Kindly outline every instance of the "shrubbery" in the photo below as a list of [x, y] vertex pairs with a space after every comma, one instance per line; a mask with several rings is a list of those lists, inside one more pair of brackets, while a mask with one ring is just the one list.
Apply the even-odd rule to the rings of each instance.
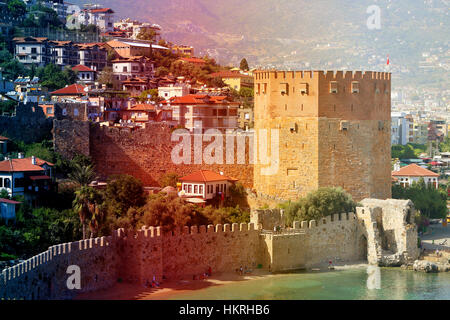
[[315, 220], [334, 214], [340, 213], [355, 212], [356, 206], [357, 204], [353, 201], [352, 197], [341, 188], [328, 187], [324, 188], [321, 188], [308, 194], [305, 198], [302, 198], [295, 202], [284, 203], [282, 207], [285, 211], [287, 219], [287, 222], [290, 226], [295, 221]]

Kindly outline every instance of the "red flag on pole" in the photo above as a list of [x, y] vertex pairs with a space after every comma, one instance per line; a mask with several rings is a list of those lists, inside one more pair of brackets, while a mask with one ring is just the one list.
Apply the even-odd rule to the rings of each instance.
[[388, 66], [390, 62], [389, 59], [389, 54], [387, 57], [387, 64]]

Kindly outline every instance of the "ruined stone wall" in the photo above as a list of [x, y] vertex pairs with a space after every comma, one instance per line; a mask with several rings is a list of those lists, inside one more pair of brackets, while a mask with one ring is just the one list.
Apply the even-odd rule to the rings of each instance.
[[361, 203], [363, 207], [357, 209], [357, 213], [360, 220], [376, 229], [376, 234], [378, 238], [373, 241], [377, 246], [377, 250], [371, 255], [369, 255], [370, 261], [376, 261], [382, 264], [399, 264], [414, 261], [419, 255], [419, 250], [417, 246], [417, 227], [414, 222], [415, 210], [413, 203], [409, 200], [405, 200], [389, 199], [384, 201], [377, 199], [364, 199]]
[[44, 139], [51, 139], [52, 120], [47, 118], [37, 103], [30, 103], [26, 104], [20, 103], [16, 108], [16, 115], [12, 117], [8, 116], [0, 116], [0, 135], [3, 135], [11, 139], [22, 141], [26, 143], [40, 142]]
[[263, 230], [273, 230], [276, 226], [284, 227], [286, 223], [284, 213], [284, 211], [280, 209], [271, 209], [273, 210], [268, 209], [266, 210], [259, 209], [253, 210], [250, 214], [250, 221]]

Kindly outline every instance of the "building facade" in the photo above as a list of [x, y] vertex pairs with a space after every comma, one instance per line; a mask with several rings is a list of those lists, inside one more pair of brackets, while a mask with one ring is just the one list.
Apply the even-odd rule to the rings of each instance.
[[240, 103], [228, 101], [226, 96], [213, 96], [197, 94], [192, 94], [181, 97], [174, 97], [166, 101], [166, 104], [171, 106], [173, 112], [172, 114], [173, 120], [177, 122], [180, 125], [191, 131], [195, 128], [202, 128], [203, 130], [212, 129], [234, 129], [238, 128], [238, 116], [237, 111]]
[[332, 186], [341, 187], [351, 194], [356, 201], [369, 197], [385, 199], [391, 197], [391, 143], [390, 139], [391, 109], [390, 91], [391, 87], [391, 73], [373, 72], [363, 72], [283, 71], [256, 71], [255, 76], [255, 135], [258, 144], [254, 152], [254, 188], [260, 193], [274, 198], [295, 200], [320, 187]]

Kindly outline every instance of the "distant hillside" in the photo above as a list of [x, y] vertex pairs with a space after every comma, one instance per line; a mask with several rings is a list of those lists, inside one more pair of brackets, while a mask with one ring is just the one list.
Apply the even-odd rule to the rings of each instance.
[[[404, 79], [415, 77], [422, 72], [418, 67], [424, 51], [442, 50], [439, 54], [448, 61], [449, 0], [361, 0], [357, 1], [351, 0], [223, 0], [219, 1], [203, 0], [136, 0], [132, 2], [128, 0], [110, 0], [102, 2], [116, 11], [118, 17], [129, 17], [161, 24], [164, 30], [164, 36], [169, 40], [194, 46], [198, 54], [208, 54], [217, 58], [220, 62], [237, 64], [242, 57], [246, 56], [251, 66], [262, 66], [292, 68], [320, 68], [379, 69], [384, 68], [387, 54], [391, 56], [391, 65], [398, 77]], [[381, 8], [381, 30], [369, 30], [366, 25], [367, 17], [366, 8], [374, 3]], [[440, 73], [439, 68], [431, 70], [436, 74]]]

